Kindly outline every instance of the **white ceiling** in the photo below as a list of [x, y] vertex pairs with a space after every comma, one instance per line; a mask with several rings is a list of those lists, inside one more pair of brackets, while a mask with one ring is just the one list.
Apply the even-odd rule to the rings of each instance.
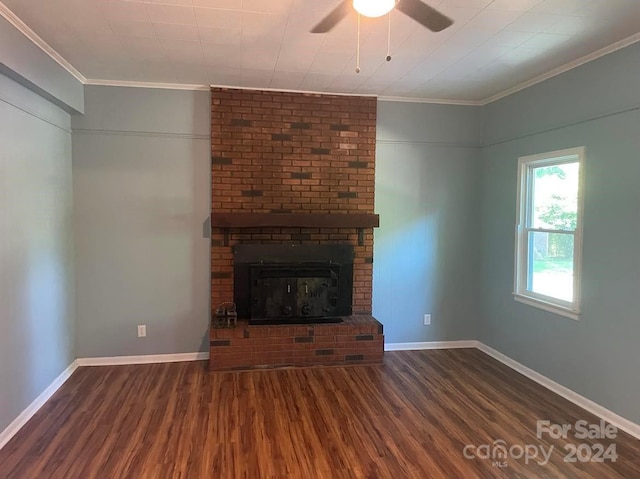
[[635, 34], [640, 31], [640, 0], [426, 0], [452, 19], [455, 25], [439, 33], [432, 33], [397, 11], [391, 14], [391, 48], [393, 59], [387, 64], [387, 18], [363, 19], [361, 47], [361, 73], [355, 74], [356, 18], [354, 13], [328, 34], [310, 34], [308, 30], [341, 0], [2, 0], [6, 6], [85, 77], [92, 80], [102, 80], [233, 86], [335, 92], [470, 102], [482, 101]]

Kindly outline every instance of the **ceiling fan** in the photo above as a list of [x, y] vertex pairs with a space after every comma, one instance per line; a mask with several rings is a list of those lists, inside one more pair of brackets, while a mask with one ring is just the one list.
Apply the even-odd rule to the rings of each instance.
[[349, 14], [350, 7], [353, 7], [359, 14], [369, 17], [378, 17], [386, 14], [395, 8], [406, 15], [433, 32], [440, 32], [453, 24], [452, 20], [433, 8], [419, 0], [342, 0], [334, 9], [311, 30], [311, 33], [327, 33]]

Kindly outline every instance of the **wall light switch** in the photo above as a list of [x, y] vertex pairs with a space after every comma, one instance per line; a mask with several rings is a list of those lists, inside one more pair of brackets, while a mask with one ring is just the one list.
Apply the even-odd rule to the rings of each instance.
[[138, 328], [138, 337], [146, 337], [146, 325], [138, 325], [137, 330]]
[[424, 325], [430, 325], [431, 323], [431, 314], [425, 314], [424, 317]]

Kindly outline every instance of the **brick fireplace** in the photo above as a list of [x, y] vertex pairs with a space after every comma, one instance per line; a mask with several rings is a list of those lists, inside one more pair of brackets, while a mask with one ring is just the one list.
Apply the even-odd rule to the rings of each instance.
[[[383, 343], [381, 324], [371, 317], [373, 248], [373, 228], [378, 221], [374, 211], [375, 138], [376, 134], [376, 98], [362, 97], [212, 88], [212, 228], [211, 251], [211, 304], [214, 311], [221, 304], [234, 302], [234, 257], [240, 245], [351, 245], [353, 249], [353, 288], [351, 297], [353, 316], [346, 317], [342, 324], [293, 326], [283, 325], [249, 326], [242, 316], [234, 331], [211, 327], [211, 351], [210, 368], [214, 370], [267, 366], [356, 362], [373, 362], [381, 360]], [[321, 347], [315, 347], [322, 335]]]

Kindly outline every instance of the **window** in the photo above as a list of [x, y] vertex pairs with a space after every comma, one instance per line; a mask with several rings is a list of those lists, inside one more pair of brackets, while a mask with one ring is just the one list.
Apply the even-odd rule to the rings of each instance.
[[514, 298], [519, 301], [577, 320], [580, 310], [580, 287], [582, 223], [582, 168], [584, 156], [584, 147], [565, 150], [520, 158], [518, 172], [519, 179], [516, 235], [515, 281]]

